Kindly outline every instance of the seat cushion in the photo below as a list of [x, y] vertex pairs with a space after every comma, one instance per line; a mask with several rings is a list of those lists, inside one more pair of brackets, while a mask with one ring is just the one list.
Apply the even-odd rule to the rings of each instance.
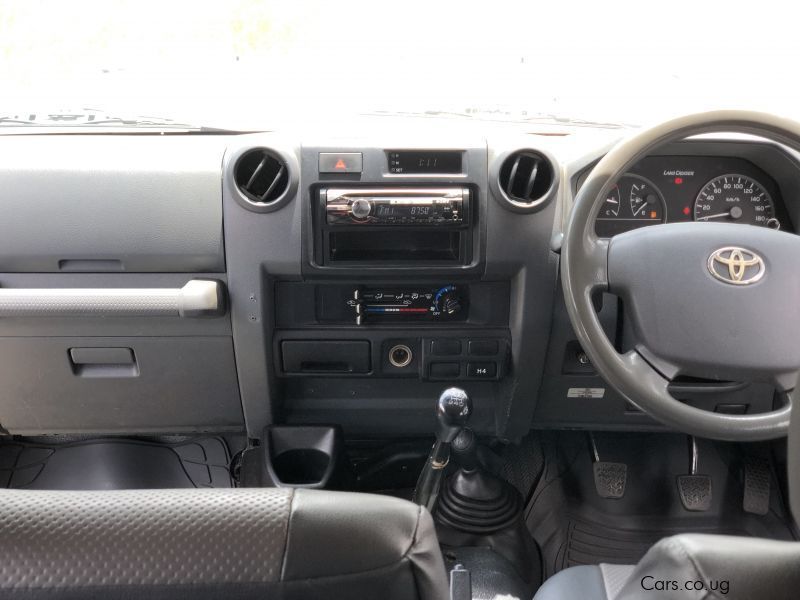
[[619, 600], [642, 597], [643, 592], [665, 600], [707, 599], [749, 600], [755, 598], [769, 598], [773, 600], [797, 600], [800, 586], [800, 543], [745, 537], [698, 534], [686, 534], [664, 538], [652, 547], [638, 564], [635, 570], [620, 592]]
[[535, 600], [614, 600], [634, 570], [634, 565], [620, 565], [602, 564], [600, 565], [586, 565], [568, 568], [558, 573], [546, 581], [535, 595]]
[[30, 599], [107, 598], [166, 600], [189, 598], [264, 599], [361, 598], [441, 600], [447, 597], [447, 578], [430, 516], [422, 507], [394, 498], [364, 494], [269, 488], [253, 489], [153, 490], [85, 492], [2, 490], [0, 494], [0, 598]]
[[584, 598], [590, 600], [630, 600], [647, 597], [662, 600], [683, 600], [736, 599], [769, 598], [773, 600], [790, 600], [798, 598], [797, 591], [800, 587], [800, 543], [753, 538], [713, 535], [688, 534], [664, 538], [653, 546], [636, 566], [603, 565], [573, 567], [560, 572], [544, 583], [534, 600], [568, 600]]

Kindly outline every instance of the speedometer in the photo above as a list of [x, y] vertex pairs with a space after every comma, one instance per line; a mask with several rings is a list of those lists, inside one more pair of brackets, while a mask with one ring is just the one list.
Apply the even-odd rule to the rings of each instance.
[[714, 221], [738, 223], [773, 227], [779, 229], [779, 223], [774, 217], [774, 204], [770, 195], [762, 185], [750, 177], [738, 174], [726, 174], [715, 178], [706, 184], [698, 194], [694, 207], [694, 221]]

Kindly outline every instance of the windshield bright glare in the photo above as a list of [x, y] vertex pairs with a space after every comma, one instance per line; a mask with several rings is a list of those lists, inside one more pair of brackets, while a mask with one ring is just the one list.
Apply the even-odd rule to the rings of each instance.
[[35, 111], [91, 109], [128, 115], [159, 115], [197, 124], [228, 124], [244, 119], [267, 127], [291, 115], [299, 118], [382, 111], [412, 113], [432, 111], [513, 119], [556, 116], [605, 122], [643, 123], [681, 113], [719, 108], [751, 108], [800, 118], [800, 85], [797, 72], [800, 44], [794, 12], [786, 2], [676, 1], [668, 3], [492, 0], [488, 2], [411, 0], [393, 2], [337, 0], [306, 2], [243, 0], [208, 2], [193, 0], [16, 1], [0, 2], [0, 117]]

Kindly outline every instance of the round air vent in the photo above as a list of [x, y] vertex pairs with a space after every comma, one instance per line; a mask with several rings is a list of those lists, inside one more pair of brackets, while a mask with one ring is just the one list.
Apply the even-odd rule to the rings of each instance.
[[256, 148], [245, 152], [237, 161], [234, 168], [234, 181], [237, 188], [252, 209], [259, 210], [268, 210], [277, 207], [286, 196], [291, 184], [291, 176], [287, 163], [275, 152], [261, 148]]
[[498, 190], [505, 206], [510, 209], [520, 212], [532, 212], [541, 208], [554, 196], [557, 188], [558, 176], [553, 160], [541, 152], [532, 150], [518, 150], [509, 154], [502, 160], [497, 177]]

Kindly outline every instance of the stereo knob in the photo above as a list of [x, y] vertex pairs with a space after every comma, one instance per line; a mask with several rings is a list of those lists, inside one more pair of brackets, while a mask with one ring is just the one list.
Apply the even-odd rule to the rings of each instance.
[[350, 211], [352, 216], [357, 219], [365, 219], [370, 215], [372, 206], [368, 200], [364, 199], [357, 199], [350, 205]]

